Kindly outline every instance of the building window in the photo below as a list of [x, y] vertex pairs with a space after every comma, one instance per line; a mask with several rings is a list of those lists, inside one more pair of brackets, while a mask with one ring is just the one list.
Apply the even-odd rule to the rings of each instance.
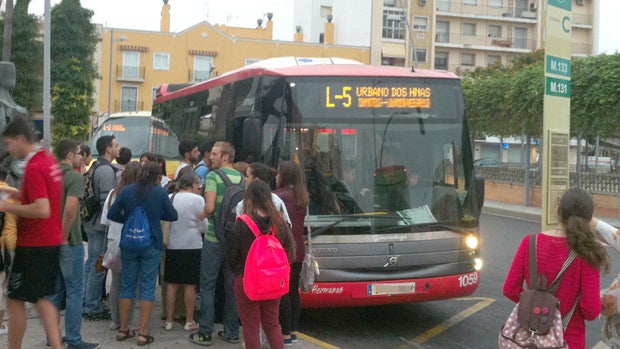
[[213, 58], [209, 56], [194, 56], [194, 77], [193, 81], [196, 82], [208, 80], [211, 76], [211, 68], [213, 64]]
[[425, 48], [417, 48], [413, 51], [415, 51], [414, 61], [418, 60], [416, 61], [419, 63], [427, 62], [427, 49]]
[[134, 86], [122, 86], [121, 93], [121, 112], [137, 111], [137, 104], [138, 88]]
[[382, 37], [388, 39], [395, 39], [404, 40], [405, 36], [405, 29], [404, 20], [405, 12], [402, 10], [393, 9], [389, 10], [383, 10], [383, 30]]
[[497, 55], [488, 55], [487, 58], [487, 66], [491, 66], [497, 63], [500, 63], [501, 65], [501, 56]]
[[502, 36], [502, 27], [498, 25], [489, 25], [489, 27], [488, 36], [494, 38], [501, 38]]
[[503, 0], [489, 0], [489, 6], [492, 7], [500, 8], [503, 7]]
[[462, 34], [464, 35], [471, 36], [475, 36], [476, 32], [476, 24], [474, 23], [463, 23], [462, 26]]
[[461, 57], [461, 65], [466, 66], [474, 66], [475, 64], [475, 54], [465, 53], [463, 53]]
[[445, 21], [437, 21], [436, 24], [436, 30], [435, 41], [438, 42], [449, 42], [449, 29], [450, 23]]
[[448, 56], [449, 56], [448, 52], [435, 52], [435, 64], [434, 69], [444, 70], [448, 70]]
[[450, 11], [450, 1], [448, 0], [437, 0], [436, 5], [437, 3], [437, 11], [446, 11], [446, 12]]
[[170, 57], [169, 53], [155, 52], [153, 56], [153, 69], [156, 70], [169, 70], [170, 62]]
[[476, 6], [477, 4], [477, 0], [463, 0], [463, 4], [466, 5], [471, 5]]
[[151, 100], [154, 100], [157, 96], [157, 92], [158, 94], [159, 87], [153, 87], [152, 90], [152, 95]]
[[122, 77], [126, 79], [139, 79], [140, 57], [140, 52], [136, 51], [124, 51], [123, 56]]
[[427, 17], [422, 17], [414, 16], [413, 19], [413, 30], [416, 31], [428, 31], [428, 26], [429, 18]]
[[515, 38], [514, 36], [514, 48], [521, 48], [523, 49], [527, 48], [527, 29], [528, 28], [518, 27], [514, 29]]

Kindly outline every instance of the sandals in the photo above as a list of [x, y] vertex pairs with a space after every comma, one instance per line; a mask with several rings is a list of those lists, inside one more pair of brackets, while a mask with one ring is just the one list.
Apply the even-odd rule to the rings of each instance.
[[154, 338], [151, 336], [147, 334], [138, 333], [137, 345], [140, 346], [144, 346], [150, 344], [154, 342]]
[[168, 321], [164, 322], [163, 326], [162, 326], [164, 330], [169, 331], [173, 329], [173, 326], [174, 322], [166, 322]]
[[126, 330], [118, 330], [116, 337], [116, 340], [119, 341], [123, 341], [129, 338], [131, 338], [135, 337], [136, 334], [135, 331], [128, 329]]
[[190, 321], [192, 322], [186, 322], [186, 324], [184, 326], [184, 330], [187, 331], [191, 331], [198, 330], [199, 328], [199, 324], [194, 321]]

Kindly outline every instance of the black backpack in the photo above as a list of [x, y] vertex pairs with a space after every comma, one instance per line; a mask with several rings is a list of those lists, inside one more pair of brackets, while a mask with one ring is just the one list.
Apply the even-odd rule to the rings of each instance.
[[239, 184], [233, 184], [223, 170], [218, 169], [214, 170], [222, 179], [226, 186], [226, 189], [223, 198], [222, 204], [215, 223], [215, 232], [220, 243], [226, 244], [227, 240], [227, 237], [232, 230], [236, 219], [236, 207], [239, 202], [243, 200], [244, 196], [244, 182], [243, 174]]
[[85, 185], [84, 196], [82, 200], [80, 200], [80, 215], [83, 222], [90, 221], [93, 217], [97, 215], [102, 208], [101, 205], [99, 196], [95, 193], [93, 181], [95, 170], [101, 166], [106, 165], [110, 166], [114, 171], [115, 175], [117, 170], [115, 167], [108, 164], [95, 161], [84, 175], [85, 177], [84, 183]]

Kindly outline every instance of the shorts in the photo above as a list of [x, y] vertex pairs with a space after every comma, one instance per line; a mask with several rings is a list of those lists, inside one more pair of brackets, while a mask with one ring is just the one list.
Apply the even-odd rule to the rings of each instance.
[[179, 284], [198, 284], [200, 279], [200, 275], [201, 249], [185, 249], [183, 250], [166, 250], [165, 258], [164, 277], [164, 281], [168, 283]]
[[54, 294], [59, 270], [59, 256], [60, 246], [43, 246], [31, 247], [17, 246], [9, 277], [7, 297], [11, 299], [32, 303], [37, 303], [39, 299]]

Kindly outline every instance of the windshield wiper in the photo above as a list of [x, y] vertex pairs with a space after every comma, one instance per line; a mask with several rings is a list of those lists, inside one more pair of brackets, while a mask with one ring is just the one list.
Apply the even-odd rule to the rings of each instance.
[[338, 225], [343, 222], [348, 221], [355, 219], [363, 219], [368, 218], [379, 219], [402, 220], [403, 218], [398, 215], [393, 213], [387, 214], [364, 214], [346, 215], [340, 216], [341, 218], [327, 225], [320, 228], [315, 231], [311, 231], [311, 236], [317, 236], [326, 231]]

